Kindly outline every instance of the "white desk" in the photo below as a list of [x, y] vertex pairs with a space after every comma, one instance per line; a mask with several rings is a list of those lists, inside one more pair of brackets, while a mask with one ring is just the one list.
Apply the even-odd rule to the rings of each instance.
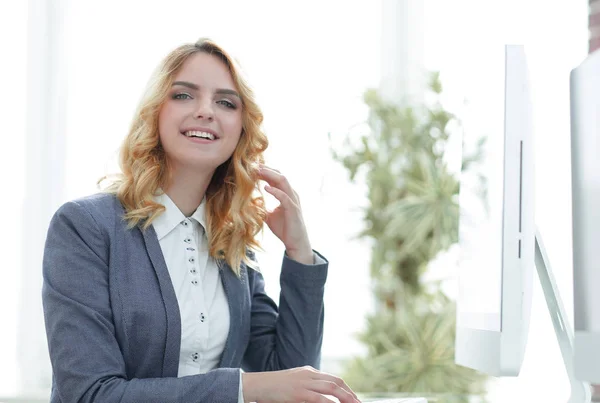
[[428, 403], [426, 398], [416, 398], [412, 397], [414, 398], [398, 398], [386, 399], [368, 400], [362, 402], [364, 403], [417, 403]]

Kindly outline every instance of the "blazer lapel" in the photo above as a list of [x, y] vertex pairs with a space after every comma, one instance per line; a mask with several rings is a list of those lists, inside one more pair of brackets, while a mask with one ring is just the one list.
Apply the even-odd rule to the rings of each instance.
[[243, 337], [240, 330], [245, 328], [244, 321], [249, 320], [249, 308], [244, 306], [245, 302], [248, 297], [247, 284], [248, 280], [246, 267], [242, 264], [241, 276], [239, 279], [226, 262], [220, 260], [217, 262], [221, 279], [228, 302], [230, 315], [230, 325], [228, 335], [219, 366], [221, 368], [232, 367], [237, 362], [236, 355], [245, 353], [239, 349], [245, 349], [245, 345], [242, 346], [241, 341]]
[[143, 235], [146, 248], [158, 280], [166, 313], [166, 321], [167, 323], [165, 348], [162, 371], [164, 376], [169, 377], [176, 377], [178, 373], [179, 360], [181, 337], [181, 323], [179, 307], [173, 286], [155, 230], [151, 225], [147, 230], [140, 229]]

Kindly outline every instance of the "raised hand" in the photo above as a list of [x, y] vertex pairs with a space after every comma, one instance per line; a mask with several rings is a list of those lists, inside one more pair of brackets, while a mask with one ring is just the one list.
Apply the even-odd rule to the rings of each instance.
[[267, 213], [266, 223], [270, 229], [284, 244], [289, 257], [302, 263], [308, 264], [312, 264], [313, 256], [312, 250], [303, 218], [299, 197], [293, 189], [285, 176], [275, 169], [263, 165], [260, 170], [260, 178], [266, 182], [265, 190], [276, 198], [281, 204], [272, 211]]

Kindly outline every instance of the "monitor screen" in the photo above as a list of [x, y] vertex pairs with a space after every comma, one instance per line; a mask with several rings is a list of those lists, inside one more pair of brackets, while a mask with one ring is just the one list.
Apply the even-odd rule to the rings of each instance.
[[597, 50], [571, 72], [571, 135], [573, 250], [574, 340], [574, 364], [576, 376], [579, 380], [586, 381], [596, 384], [600, 383], [600, 234], [600, 155], [600, 50]]
[[[475, 329], [501, 331], [502, 259], [503, 176], [504, 162], [504, 144], [503, 133], [501, 129], [485, 137], [482, 162], [461, 173], [459, 200], [461, 213], [459, 231], [460, 252], [458, 306], [458, 325]], [[474, 139], [465, 138], [463, 154], [468, 156], [474, 152]]]
[[[477, 121], [484, 123], [475, 130], [467, 128], [463, 140], [463, 165], [461, 170], [459, 200], [460, 210], [459, 233], [460, 256], [458, 271], [457, 326], [455, 360], [458, 364], [496, 376], [517, 376], [520, 370], [524, 354], [528, 331], [534, 262], [535, 223], [534, 204], [533, 133], [527, 63], [523, 45], [506, 45], [504, 54], [482, 61], [479, 67], [486, 75], [485, 83], [479, 82], [479, 98], [468, 100], [477, 106]], [[484, 139], [482, 154], [476, 163], [469, 163], [480, 139]], [[494, 65], [489, 70], [486, 64]]]
[[[505, 115], [505, 49], [499, 48], [488, 52], [486, 59], [481, 61], [480, 70], [485, 72], [485, 80], [469, 88], [468, 100], [470, 105], [470, 115], [465, 117], [465, 131], [463, 135], [463, 168], [460, 175], [459, 203], [460, 207], [459, 236], [460, 252], [457, 318], [458, 325], [466, 328], [496, 331], [501, 331], [502, 282], [503, 207], [504, 193]], [[467, 162], [477, 150], [479, 141], [483, 141], [482, 155], [478, 162], [465, 166]]]

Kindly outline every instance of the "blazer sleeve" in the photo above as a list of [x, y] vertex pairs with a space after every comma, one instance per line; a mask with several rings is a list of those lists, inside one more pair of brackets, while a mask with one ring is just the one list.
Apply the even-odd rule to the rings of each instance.
[[125, 365], [115, 333], [109, 290], [108, 264], [109, 254], [109, 231], [100, 226], [84, 205], [74, 202], [70, 202], [60, 207], [51, 220], [46, 241], [43, 260], [43, 281], [42, 298], [49, 353], [53, 371], [54, 394], [58, 394], [59, 400], [64, 403], [77, 402], [158, 402], [211, 402], [236, 403], [238, 398], [240, 369], [217, 369], [204, 374], [178, 378], [127, 379]]
[[280, 370], [309, 365], [318, 369], [320, 364], [324, 316], [324, 290], [328, 269], [328, 261], [314, 250], [315, 264], [307, 265], [294, 261], [284, 254], [280, 279], [281, 290], [279, 308], [266, 293], [264, 287], [264, 278], [260, 272], [252, 270], [253, 279], [251, 286], [252, 295], [250, 340], [244, 356], [243, 368], [251, 372]]

